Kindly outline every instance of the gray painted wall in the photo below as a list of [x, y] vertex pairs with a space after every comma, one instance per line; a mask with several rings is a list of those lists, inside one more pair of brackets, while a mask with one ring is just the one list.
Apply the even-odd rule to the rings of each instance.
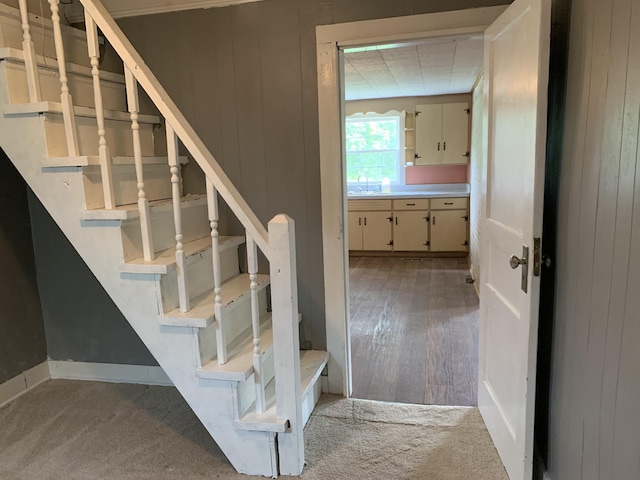
[[270, 0], [225, 8], [181, 12], [118, 20], [125, 32], [261, 220], [266, 223], [274, 214], [285, 212], [296, 221], [299, 300], [303, 321], [303, 335], [317, 348], [325, 347], [325, 333], [318, 127], [315, 34], [315, 25], [487, 6], [510, 2], [482, 0], [457, 0], [445, 2], [434, 0]]
[[91, 272], [34, 194], [30, 193], [29, 200], [33, 225], [33, 238], [37, 268], [37, 277], [46, 332], [46, 338], [49, 356], [53, 360], [67, 360], [105, 363], [151, 365], [158, 365], [150, 353]]
[[0, 150], [0, 226], [0, 384], [41, 363], [47, 359], [44, 327], [37, 283], [27, 196], [28, 187], [5, 154]]
[[591, 0], [572, 0], [564, 147], [561, 165], [558, 234], [556, 317], [551, 382], [549, 469], [553, 480], [593, 479], [640, 480], [640, 373], [640, 160], [639, 152], [640, 84], [640, 0], [609, 1]]

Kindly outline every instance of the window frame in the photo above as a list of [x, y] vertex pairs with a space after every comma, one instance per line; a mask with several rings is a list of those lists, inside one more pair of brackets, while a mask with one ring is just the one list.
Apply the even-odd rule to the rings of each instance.
[[[397, 180], [389, 182], [392, 185], [405, 185], [406, 181], [405, 168], [405, 114], [401, 111], [390, 111], [385, 113], [379, 113], [369, 112], [365, 114], [361, 113], [356, 113], [345, 117], [345, 177], [347, 176], [348, 168], [348, 157], [350, 152], [346, 148], [346, 123], [365, 120], [388, 119], [393, 119], [398, 121], [398, 143], [396, 163]], [[352, 188], [361, 187], [362, 182], [354, 181], [346, 181], [347, 187]], [[381, 179], [369, 180], [369, 188], [371, 185], [378, 186], [381, 184]], [[365, 152], [375, 152], [378, 150], [366, 150]], [[382, 150], [385, 151], [396, 151], [394, 150]]]

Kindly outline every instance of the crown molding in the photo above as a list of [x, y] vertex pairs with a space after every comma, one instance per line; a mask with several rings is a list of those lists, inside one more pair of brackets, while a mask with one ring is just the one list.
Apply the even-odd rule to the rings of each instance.
[[[262, 0], [103, 0], [104, 5], [114, 18], [120, 18], [164, 13], [195, 9], [201, 9], [223, 7], [240, 4], [261, 1]], [[70, 23], [79, 23], [84, 21], [84, 14], [82, 6], [78, 0], [73, 0], [71, 4], [64, 5], [65, 12], [66, 16]]]

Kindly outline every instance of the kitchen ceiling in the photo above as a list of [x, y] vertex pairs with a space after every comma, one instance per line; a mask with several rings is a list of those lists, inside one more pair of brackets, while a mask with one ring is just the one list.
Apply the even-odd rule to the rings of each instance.
[[471, 35], [433, 39], [429, 41], [406, 44], [382, 45], [368, 47], [349, 48], [345, 50], [345, 100], [352, 100], [409, 96], [427, 96], [470, 92], [483, 66], [483, 39], [482, 35]]

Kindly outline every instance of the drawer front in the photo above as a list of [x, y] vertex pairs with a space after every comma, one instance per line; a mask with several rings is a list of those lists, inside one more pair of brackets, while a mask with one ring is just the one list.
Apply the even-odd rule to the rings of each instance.
[[440, 198], [436, 199], [431, 199], [431, 209], [434, 210], [461, 209], [466, 209], [468, 206], [468, 198]]
[[393, 200], [393, 210], [429, 210], [429, 199], [420, 198], [422, 199], [411, 199]]
[[348, 211], [360, 211], [391, 210], [391, 200], [376, 200], [372, 199], [370, 200], [348, 200]]

